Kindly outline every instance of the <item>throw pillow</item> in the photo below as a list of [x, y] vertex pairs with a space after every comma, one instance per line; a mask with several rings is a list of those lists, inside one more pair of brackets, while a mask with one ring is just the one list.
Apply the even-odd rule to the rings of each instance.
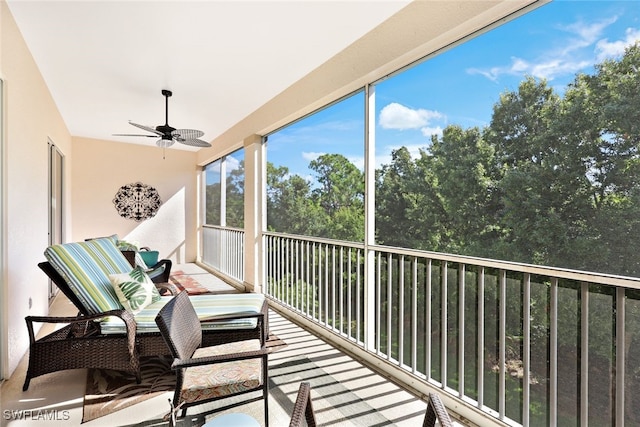
[[148, 305], [157, 301], [160, 299], [160, 295], [155, 285], [142, 268], [134, 268], [129, 273], [113, 274], [108, 276], [119, 300], [123, 307], [134, 314], [138, 313]]

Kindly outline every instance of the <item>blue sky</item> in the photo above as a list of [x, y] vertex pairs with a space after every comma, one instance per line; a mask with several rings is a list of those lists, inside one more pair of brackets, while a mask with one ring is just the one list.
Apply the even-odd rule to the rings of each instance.
[[[502, 92], [516, 89], [526, 75], [543, 78], [561, 95], [577, 73], [593, 73], [593, 65], [605, 59], [619, 57], [627, 46], [640, 40], [640, 1], [555, 0], [527, 14], [438, 55], [418, 65], [376, 85], [376, 166], [389, 162], [391, 150], [405, 146], [413, 153], [428, 145], [432, 133], [438, 134], [450, 123], [465, 127], [484, 126], [489, 123], [492, 109]], [[267, 154], [269, 162], [289, 167], [290, 172], [312, 179], [313, 175], [307, 167], [310, 161], [325, 153], [341, 153], [359, 167], [363, 168], [363, 95], [359, 94], [280, 131], [269, 137]]]

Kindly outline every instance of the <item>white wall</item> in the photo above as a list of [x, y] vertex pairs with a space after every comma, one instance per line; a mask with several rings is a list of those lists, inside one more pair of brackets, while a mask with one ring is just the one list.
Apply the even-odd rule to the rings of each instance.
[[[152, 145], [145, 146], [73, 137], [73, 152], [74, 162], [72, 170], [73, 194], [74, 203], [72, 207], [73, 227], [69, 241], [80, 241], [88, 238], [116, 234], [122, 239], [135, 241], [160, 252], [160, 257], [180, 263], [195, 261], [197, 253], [196, 237], [197, 231], [197, 187], [199, 170], [196, 166], [196, 152], [173, 149], [167, 149], [163, 159], [163, 149]], [[121, 186], [136, 182], [141, 182], [156, 189], [162, 201], [160, 209], [153, 218], [139, 222], [121, 217], [118, 213], [113, 202], [114, 197]]]
[[[48, 139], [52, 140], [66, 156], [67, 164], [72, 164], [71, 137], [4, 1], [0, 5], [0, 75], [4, 79], [5, 115], [5, 170], [3, 171], [6, 182], [3, 195], [5, 210], [6, 231], [2, 237], [6, 249], [4, 271], [2, 275], [4, 289], [1, 304], [3, 333], [6, 340], [3, 344], [3, 376], [8, 376], [15, 368], [28, 347], [28, 337], [24, 317], [28, 315], [42, 315], [48, 312], [48, 282], [45, 275], [38, 269], [37, 263], [44, 259], [43, 252], [48, 242]], [[71, 188], [67, 183], [66, 194], [71, 195]], [[72, 198], [68, 197], [66, 207], [71, 206]], [[67, 169], [66, 182], [70, 182], [70, 173]], [[68, 216], [67, 227], [71, 220]]]

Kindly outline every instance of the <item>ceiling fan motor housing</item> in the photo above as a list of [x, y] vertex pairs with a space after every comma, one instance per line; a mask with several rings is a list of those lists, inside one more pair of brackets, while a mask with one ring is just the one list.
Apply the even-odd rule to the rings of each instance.
[[176, 129], [166, 124], [164, 125], [157, 125], [155, 129], [159, 132], [163, 133], [163, 136], [165, 136], [169, 138], [170, 140], [171, 136], [172, 138], [171, 133]]

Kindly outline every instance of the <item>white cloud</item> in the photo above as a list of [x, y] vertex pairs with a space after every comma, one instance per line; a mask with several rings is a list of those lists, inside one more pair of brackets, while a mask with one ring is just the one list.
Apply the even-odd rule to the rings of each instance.
[[550, 81], [560, 75], [564, 75], [573, 74], [586, 67], [593, 64], [591, 61], [573, 61], [560, 58], [553, 58], [535, 63], [529, 62], [521, 58], [513, 57], [511, 65], [502, 67], [494, 67], [488, 70], [473, 68], [466, 70], [470, 74], [480, 74], [492, 81], [497, 82], [500, 76], [505, 75], [517, 76], [530, 75], [537, 78], [546, 79]]
[[302, 156], [306, 161], [310, 162], [315, 160], [326, 153], [322, 152], [302, 152]]
[[566, 46], [561, 50], [560, 54], [564, 56], [572, 52], [592, 45], [600, 39], [606, 28], [617, 21], [618, 17], [614, 16], [592, 23], [585, 23], [581, 21], [562, 27], [561, 29], [571, 34], [574, 34], [577, 38], [570, 39], [566, 42]]
[[628, 28], [622, 40], [610, 41], [601, 37], [609, 26], [617, 21], [617, 17], [613, 16], [593, 23], [577, 22], [559, 28], [569, 34], [569, 37], [561, 41], [562, 47], [550, 50], [536, 58], [529, 60], [513, 56], [509, 65], [491, 67], [483, 69], [479, 68], [468, 68], [467, 73], [481, 75], [492, 81], [497, 82], [500, 77], [504, 75], [516, 76], [529, 75], [550, 81], [560, 76], [569, 76], [605, 59], [621, 55], [624, 49], [640, 39], [640, 29]]
[[379, 124], [384, 129], [396, 129], [400, 130], [415, 129], [419, 129], [427, 125], [432, 119], [440, 119], [444, 117], [440, 112], [422, 109], [412, 109], [397, 103], [390, 103], [381, 110], [379, 118]]
[[538, 78], [546, 79], [550, 81], [561, 75], [569, 75], [574, 74], [580, 70], [592, 65], [592, 61], [575, 61], [563, 59], [553, 59], [546, 62], [542, 62], [531, 65], [528, 69], [528, 74]]
[[634, 28], [628, 28], [625, 33], [625, 38], [621, 40], [611, 42], [607, 39], [604, 39], [597, 42], [595, 48], [598, 62], [602, 62], [603, 60], [612, 58], [619, 57], [623, 54], [626, 48], [640, 41], [640, 29]]
[[426, 137], [431, 138], [432, 135], [436, 135], [440, 137], [442, 137], [443, 133], [443, 129], [440, 125], [435, 127], [425, 127], [421, 128], [421, 133]]
[[239, 160], [232, 156], [227, 156], [225, 160], [226, 162], [226, 167], [228, 172], [231, 171], [235, 170], [239, 168], [240, 164]]

